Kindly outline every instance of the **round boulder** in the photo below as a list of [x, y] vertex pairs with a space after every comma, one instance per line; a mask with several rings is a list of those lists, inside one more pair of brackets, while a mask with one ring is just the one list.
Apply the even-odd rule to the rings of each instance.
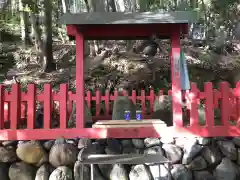
[[54, 170], [53, 167], [49, 164], [44, 164], [37, 170], [35, 180], [49, 180], [49, 177], [53, 170]]
[[35, 180], [36, 170], [36, 168], [35, 167], [30, 165], [23, 162], [18, 162], [13, 164], [12, 164], [9, 169], [9, 176], [10, 180]]
[[71, 169], [65, 166], [61, 166], [57, 168], [51, 173], [51, 174], [49, 178], [49, 180], [73, 180], [73, 173]]
[[77, 160], [77, 156], [78, 152], [77, 147], [76, 147], [71, 144], [64, 143], [66, 144], [54, 144], [50, 151], [49, 156], [49, 162], [55, 167], [64, 166], [68, 166], [73, 167], [76, 160]]
[[6, 147], [0, 147], [0, 162], [7, 163], [11, 163], [16, 161], [17, 159], [16, 151], [14, 147], [10, 146]]
[[47, 153], [40, 143], [36, 141], [29, 141], [27, 142], [22, 144], [18, 146], [17, 150], [16, 151], [18, 157], [23, 161], [29, 164], [34, 164], [39, 167], [44, 163], [48, 162], [48, 155]]

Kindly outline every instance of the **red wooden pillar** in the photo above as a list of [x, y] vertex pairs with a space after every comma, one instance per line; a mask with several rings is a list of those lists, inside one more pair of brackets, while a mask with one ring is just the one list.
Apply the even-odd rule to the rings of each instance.
[[84, 107], [85, 99], [85, 95], [84, 91], [85, 89], [84, 84], [85, 82], [84, 77], [84, 38], [82, 33], [78, 31], [76, 31], [76, 128], [83, 128], [84, 126], [84, 116], [85, 110], [84, 112], [85, 105]]
[[180, 27], [174, 29], [171, 34], [171, 52], [170, 56], [171, 60], [171, 66], [172, 86], [172, 100], [173, 118], [173, 122], [174, 126], [181, 126], [183, 125], [182, 120], [182, 97], [181, 86], [180, 67]]

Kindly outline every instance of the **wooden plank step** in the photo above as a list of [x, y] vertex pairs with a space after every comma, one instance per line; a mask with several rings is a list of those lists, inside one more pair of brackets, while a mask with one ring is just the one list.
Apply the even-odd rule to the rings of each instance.
[[129, 121], [125, 120], [100, 120], [95, 123], [96, 124], [102, 124], [100, 125], [107, 124], [165, 124], [165, 122], [160, 120], [161, 119], [142, 119], [141, 121], [137, 120], [133, 120], [135, 119], [131, 120], [127, 120]]
[[95, 128], [131, 128], [146, 127], [150, 127], [157, 126], [166, 127], [167, 125], [162, 121], [158, 119], [145, 119], [140, 121], [134, 120], [128, 120], [130, 121], [122, 120], [101, 120], [96, 122], [92, 127]]

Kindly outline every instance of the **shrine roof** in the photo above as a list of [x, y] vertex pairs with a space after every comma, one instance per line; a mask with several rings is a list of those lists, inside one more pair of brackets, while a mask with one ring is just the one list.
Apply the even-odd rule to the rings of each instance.
[[73, 24], [78, 25], [91, 25], [116, 24], [164, 24], [185, 23], [192, 23], [197, 22], [198, 18], [198, 14], [197, 11], [177, 11], [173, 12], [139, 12], [135, 13], [129, 12], [93, 12], [89, 13], [85, 12], [81, 13], [77, 13], [73, 14], [69, 13], [64, 14], [60, 19], [59, 23], [69, 25]]

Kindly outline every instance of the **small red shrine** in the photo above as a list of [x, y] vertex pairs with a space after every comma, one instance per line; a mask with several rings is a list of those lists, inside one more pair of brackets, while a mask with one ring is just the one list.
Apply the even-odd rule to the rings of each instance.
[[175, 125], [181, 125], [182, 118], [178, 115], [182, 113], [181, 99], [182, 101], [181, 92], [180, 65], [180, 37], [188, 34], [188, 24], [193, 23], [197, 21], [197, 12], [189, 11], [190, 12], [183, 11], [178, 12], [167, 12], [163, 13], [155, 12], [133, 13], [113, 12], [97, 12], [73, 14], [66, 14], [62, 17], [60, 22], [67, 25], [67, 34], [76, 39], [76, 82], [77, 108], [77, 117], [78, 127], [83, 127], [84, 99], [84, 59], [84, 40], [113, 39], [145, 39], [150, 38], [153, 34], [160, 38], [171, 39], [171, 55], [170, 53], [171, 61], [172, 82], [173, 106], [173, 117]]

